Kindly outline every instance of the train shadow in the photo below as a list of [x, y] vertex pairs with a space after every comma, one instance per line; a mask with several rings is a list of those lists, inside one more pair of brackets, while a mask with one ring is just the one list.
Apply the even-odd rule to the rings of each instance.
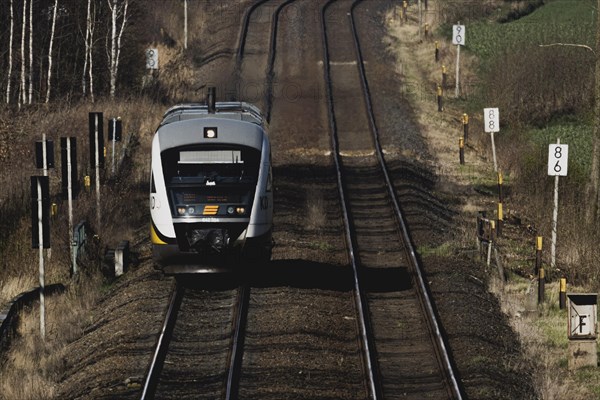
[[[262, 265], [253, 265], [226, 272], [203, 274], [183, 274], [177, 275], [178, 282], [188, 287], [207, 290], [230, 290], [245, 283], [257, 288], [290, 287], [301, 289], [312, 289], [338, 291], [350, 291], [354, 289], [354, 275], [351, 267], [316, 262], [298, 259], [292, 260], [278, 260]], [[412, 285], [411, 275], [406, 268], [400, 267], [396, 268], [365, 268], [360, 270], [359, 277], [364, 292], [380, 293], [403, 291], [410, 289]]]

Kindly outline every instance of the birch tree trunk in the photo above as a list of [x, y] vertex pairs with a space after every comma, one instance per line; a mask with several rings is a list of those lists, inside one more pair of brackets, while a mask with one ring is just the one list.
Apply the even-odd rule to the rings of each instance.
[[111, 29], [111, 45], [109, 65], [110, 83], [110, 97], [113, 98], [115, 97], [116, 89], [116, 67], [115, 69], [116, 59], [117, 36], [116, 32], [117, 20], [117, 0], [107, 0], [109, 7], [111, 11]]
[[8, 71], [8, 77], [6, 93], [6, 103], [8, 104], [10, 103], [11, 89], [12, 72], [13, 60], [13, 54], [12, 49], [13, 51], [14, 29], [14, 15], [13, 0], [10, 0], [10, 25], [9, 48]]
[[121, 26], [117, 35], [117, 24], [121, 8], [118, 5], [118, 0], [107, 0], [111, 13], [112, 20], [111, 39], [111, 47], [109, 63], [110, 72], [110, 97], [114, 98], [116, 94], [116, 84], [117, 80], [120, 54], [120, 52], [122, 45], [122, 38], [127, 22], [128, 16], [127, 16], [129, 0], [124, 0], [122, 7]]
[[89, 63], [89, 71], [88, 69], [89, 77], [90, 99], [93, 104], [94, 102], [94, 91], [93, 68], [93, 45], [94, 41], [95, 21], [95, 4], [93, 4], [93, 8], [91, 8], [90, 18], [88, 20], [88, 27], [90, 36], [89, 37], [88, 57]]
[[52, 23], [50, 41], [49, 45], [48, 58], [47, 86], [47, 89], [45, 102], [48, 103], [50, 98], [51, 90], [51, 77], [52, 73], [53, 57], [52, 55], [55, 30], [57, 15], [58, 4], [58, 0], [55, 0], [54, 6]]
[[82, 75], [82, 93], [84, 99], [87, 93], [87, 78], [86, 76], [87, 72], [89, 55], [90, 39], [90, 28], [91, 6], [91, 0], [87, 0], [87, 6], [86, 29], [84, 42], [85, 44], [84, 63]]
[[188, 45], [188, 4], [187, 0], [184, 0], [184, 49], [187, 49]]
[[19, 101], [19, 107], [26, 103], [26, 64], [25, 47], [25, 43], [27, 16], [27, 0], [23, 0], [23, 11], [21, 37], [21, 69]]
[[28, 79], [29, 83], [28, 90], [28, 104], [32, 104], [33, 84], [33, 24], [33, 0], [30, 0], [29, 5], [29, 64]]

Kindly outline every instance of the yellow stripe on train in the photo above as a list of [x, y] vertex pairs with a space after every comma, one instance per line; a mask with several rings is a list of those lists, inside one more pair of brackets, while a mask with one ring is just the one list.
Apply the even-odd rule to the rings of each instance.
[[204, 207], [203, 215], [217, 215], [219, 207], [220, 206], [216, 206], [208, 205]]
[[166, 245], [167, 243], [161, 240], [157, 234], [153, 225], [151, 223], [150, 229], [151, 227], [151, 240], [152, 244], [162, 245]]

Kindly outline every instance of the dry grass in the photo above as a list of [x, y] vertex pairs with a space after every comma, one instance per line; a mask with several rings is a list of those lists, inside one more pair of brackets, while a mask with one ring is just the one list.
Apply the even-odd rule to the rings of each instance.
[[[496, 178], [493, 168], [488, 138], [478, 133], [484, 131], [478, 117], [470, 116], [471, 136], [466, 151], [466, 166], [460, 166], [458, 162], [458, 138], [462, 133], [461, 116], [467, 104], [464, 98], [459, 101], [447, 98], [443, 114], [437, 111], [434, 88], [441, 80], [441, 64], [448, 66], [449, 86], [454, 85], [453, 76], [454, 45], [441, 44], [441, 63], [434, 62], [434, 40], [418, 40], [416, 18], [403, 25], [391, 12], [387, 19], [390, 38], [386, 38], [390, 50], [398, 60], [397, 73], [404, 77], [408, 90], [399, 89], [400, 93], [406, 94], [414, 107], [421, 132], [426, 138], [435, 157], [434, 166], [440, 176], [441, 190], [447, 185], [486, 186], [494, 187]], [[585, 399], [598, 397], [600, 389], [600, 375], [594, 369], [572, 372], [567, 371], [567, 353], [566, 312], [557, 310], [555, 306], [537, 307], [537, 287], [527, 280], [519, 279], [510, 282], [502, 289], [498, 283], [492, 280], [490, 290], [498, 296], [513, 327], [520, 337], [526, 356], [536, 368], [535, 379], [539, 397], [543, 399]], [[456, 246], [471, 246], [474, 240], [472, 225], [478, 209], [491, 209], [495, 206], [492, 200], [468, 196], [463, 198], [462, 216], [464, 223], [462, 228], [464, 237]], [[461, 76], [465, 77], [463, 81], [472, 84], [465, 93], [467, 98], [478, 89], [477, 76], [478, 60], [461, 52]], [[547, 304], [557, 304], [558, 289], [555, 284], [547, 284]], [[427, 21], [433, 29], [448, 21], [434, 18]], [[572, 251], [564, 256], [579, 259], [581, 251]], [[430, 1], [430, 9], [438, 7], [439, 1]]]

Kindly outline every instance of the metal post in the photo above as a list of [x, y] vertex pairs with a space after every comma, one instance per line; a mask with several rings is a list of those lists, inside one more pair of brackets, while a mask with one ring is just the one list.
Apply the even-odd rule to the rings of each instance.
[[45, 300], [44, 287], [45, 283], [44, 268], [44, 257], [43, 253], [44, 247], [43, 222], [43, 204], [41, 183], [39, 178], [37, 182], [38, 208], [38, 230], [39, 264], [39, 273], [40, 295], [40, 334], [43, 340], [45, 337]]
[[70, 245], [70, 254], [72, 262], [72, 273], [74, 276], [77, 272], [77, 267], [73, 241], [73, 203], [72, 180], [72, 171], [71, 148], [71, 139], [69, 136], [66, 141], [67, 157], [67, 184], [68, 206], [69, 241]]
[[459, 89], [460, 85], [459, 82], [460, 56], [460, 51], [461, 45], [457, 45], [457, 49], [456, 68], [456, 81], [455, 94], [455, 98], [459, 98]]
[[42, 135], [42, 145], [43, 165], [43, 176], [48, 176], [48, 169], [47, 156], [46, 139], [46, 135], [44, 132]]
[[[555, 176], [554, 195], [554, 206], [552, 224], [552, 231], [551, 254], [551, 267], [554, 271], [556, 267], [556, 253], [557, 231], [558, 208], [558, 204], [559, 198], [558, 199], [559, 191], [559, 176], [557, 175]], [[560, 139], [557, 139], [557, 144], [560, 144]]]
[[465, 143], [468, 143], [468, 139], [469, 123], [469, 119], [468, 114], [464, 113], [462, 118], [463, 120], [463, 134]]
[[95, 147], [95, 169], [96, 177], [95, 175], [96, 187], [96, 206], [97, 228], [97, 232], [99, 235], [101, 223], [100, 202], [100, 162], [99, 158], [100, 156], [99, 152], [101, 151], [99, 144], [99, 137], [98, 126], [99, 128], [98, 113], [95, 116]]
[[184, 49], [187, 49], [188, 45], [188, 5], [187, 0], [184, 0]]
[[439, 42], [437, 41], [435, 41], [435, 61], [438, 62], [439, 60]]
[[493, 156], [494, 167], [494, 171], [498, 171], [497, 163], [496, 152], [494, 136], [494, 132], [491, 132], [490, 131]]
[[113, 127], [112, 146], [112, 175], [114, 178], [115, 174], [115, 147], [116, 139], [117, 123], [117, 119], [113, 117], [112, 122]]

